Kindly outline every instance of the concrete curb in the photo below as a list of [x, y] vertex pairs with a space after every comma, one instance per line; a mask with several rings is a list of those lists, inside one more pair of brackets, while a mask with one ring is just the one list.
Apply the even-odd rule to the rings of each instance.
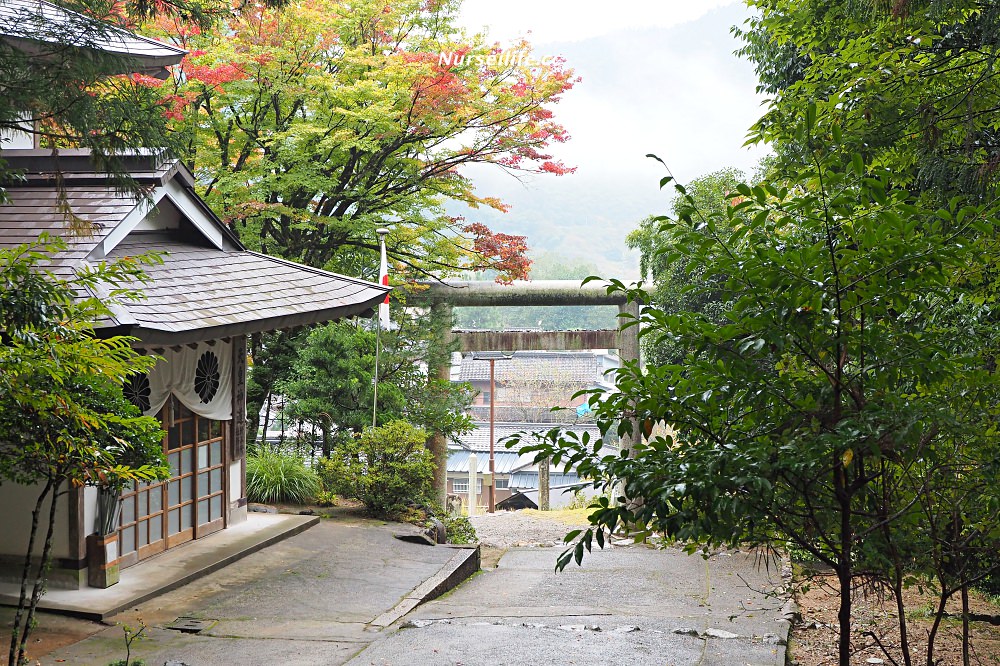
[[480, 545], [472, 546], [437, 546], [456, 549], [456, 553], [449, 559], [439, 571], [415, 588], [391, 609], [370, 622], [369, 627], [380, 630], [390, 626], [422, 603], [432, 600], [449, 591], [478, 571], [481, 563]]

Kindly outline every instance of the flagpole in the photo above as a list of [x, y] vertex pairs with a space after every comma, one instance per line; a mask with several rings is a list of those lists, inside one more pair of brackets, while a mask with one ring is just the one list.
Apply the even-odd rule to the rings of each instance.
[[378, 377], [379, 366], [380, 344], [381, 321], [381, 317], [377, 317], [376, 330], [376, 351], [374, 373], [373, 400], [373, 408], [372, 427], [375, 428], [377, 424], [377, 399]]
[[[387, 293], [385, 299], [378, 307], [376, 330], [376, 351], [374, 372], [372, 428], [377, 427], [377, 396], [380, 353], [380, 334], [384, 323], [388, 328], [389, 318], [388, 309], [389, 297]], [[387, 257], [385, 239], [390, 229], [378, 228], [376, 232], [379, 238], [380, 246], [380, 271], [379, 278], [382, 285], [388, 286], [387, 263]]]

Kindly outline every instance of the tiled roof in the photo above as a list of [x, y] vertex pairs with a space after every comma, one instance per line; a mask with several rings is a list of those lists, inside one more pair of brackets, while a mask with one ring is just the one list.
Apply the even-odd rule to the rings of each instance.
[[[517, 351], [510, 360], [500, 360], [495, 362], [495, 379], [501, 383], [509, 379], [521, 379], [525, 377], [541, 377], [550, 378], [558, 382], [582, 387], [603, 380], [603, 367], [599, 358], [592, 352], [562, 351]], [[470, 354], [462, 358], [458, 381], [489, 381], [490, 362], [486, 360], [474, 360]]]
[[126, 304], [125, 308], [135, 321], [137, 335], [148, 343], [173, 342], [173, 334], [196, 333], [203, 338], [207, 329], [216, 331], [213, 338], [256, 330], [271, 330], [296, 325], [311, 324], [360, 313], [384, 297], [385, 290], [377, 285], [248, 251], [221, 251], [214, 248], [187, 244], [156, 234], [134, 233], [115, 247], [109, 259], [157, 251], [164, 252], [163, 263], [145, 268], [152, 282], [143, 288], [145, 300]]
[[177, 64], [187, 52], [183, 49], [156, 41], [104, 23], [43, 0], [0, 0], [0, 38], [15, 47], [39, 57], [56, 54], [67, 46], [83, 49], [93, 49], [125, 57], [119, 73], [143, 72], [149, 75], [163, 77], [166, 66]]
[[55, 187], [9, 187], [6, 192], [9, 202], [0, 206], [0, 247], [10, 247], [35, 241], [43, 231], [62, 238], [67, 243], [67, 249], [53, 260], [48, 268], [60, 277], [67, 278], [72, 276], [75, 268], [137, 204], [134, 198], [107, 187], [65, 187], [65, 201], [77, 217], [94, 224], [93, 235], [74, 235], [67, 231], [68, 217], [58, 210], [59, 201]]
[[[8, 248], [35, 240], [42, 231], [63, 237], [67, 244], [66, 250], [54, 256], [47, 269], [65, 279], [89, 261], [138, 255], [151, 251], [163, 252], [163, 264], [144, 267], [151, 281], [141, 286], [145, 300], [114, 307], [114, 319], [98, 322], [99, 327], [119, 326], [151, 345], [176, 344], [313, 324], [367, 312], [383, 298], [387, 287], [319, 270], [246, 250], [193, 192], [191, 174], [178, 162], [153, 151], [126, 156], [125, 161], [135, 179], [160, 196], [160, 208], [178, 215], [187, 227], [146, 232], [141, 224], [155, 218], [155, 212], [145, 213], [147, 204], [126, 193], [115, 192], [106, 175], [95, 170], [86, 151], [62, 150], [56, 163], [50, 151], [9, 150], [2, 153], [9, 167], [23, 170], [27, 183], [7, 187], [8, 202], [0, 205], [0, 248]], [[95, 224], [92, 236], [74, 236], [67, 228], [66, 205], [77, 218]], [[53, 165], [63, 169], [61, 200], [53, 177]]]

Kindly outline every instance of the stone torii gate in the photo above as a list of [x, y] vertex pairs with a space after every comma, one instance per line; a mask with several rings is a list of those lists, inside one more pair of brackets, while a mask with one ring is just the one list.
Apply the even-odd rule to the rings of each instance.
[[[461, 281], [427, 282], [425, 290], [409, 296], [407, 305], [431, 308], [431, 320], [439, 326], [432, 336], [432, 344], [436, 346], [436, 352], [430, 355], [429, 377], [450, 380], [450, 355], [448, 350], [457, 338], [460, 351], [572, 350], [616, 348], [622, 361], [637, 360], [639, 356], [638, 326], [632, 326], [625, 330], [533, 331], [471, 331], [453, 330], [453, 308], [458, 307], [569, 306], [616, 305], [620, 314], [639, 316], [639, 303], [630, 303], [620, 294], [608, 294], [605, 286], [595, 283], [584, 285], [575, 280], [551, 280], [547, 281], [519, 281], [507, 286], [493, 282]], [[435, 463], [434, 485], [443, 504], [446, 497], [447, 442], [443, 434], [433, 433], [429, 444]], [[630, 442], [623, 437], [622, 445], [629, 448]]]

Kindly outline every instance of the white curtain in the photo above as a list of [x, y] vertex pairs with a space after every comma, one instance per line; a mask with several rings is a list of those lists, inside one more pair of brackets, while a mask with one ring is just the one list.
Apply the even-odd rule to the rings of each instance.
[[148, 415], [157, 415], [172, 393], [189, 409], [200, 416], [216, 420], [230, 420], [232, 416], [232, 343], [218, 341], [213, 345], [198, 343], [196, 347], [184, 346], [178, 350], [168, 349], [159, 354], [163, 357], [149, 374], [149, 396], [150, 408], [144, 412]]

